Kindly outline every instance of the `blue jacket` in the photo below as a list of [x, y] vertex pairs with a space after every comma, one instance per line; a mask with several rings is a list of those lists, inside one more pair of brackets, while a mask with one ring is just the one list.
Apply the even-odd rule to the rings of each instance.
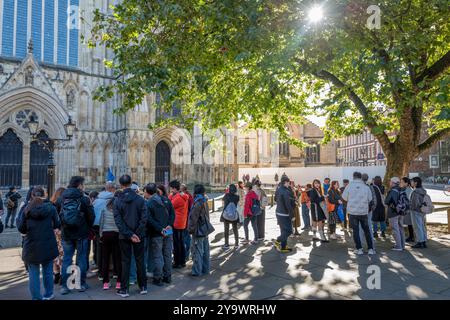
[[151, 237], [155, 237], [162, 236], [161, 231], [168, 226], [173, 227], [175, 216], [174, 210], [168, 211], [166, 205], [164, 204], [162, 199], [159, 195], [155, 194], [146, 203], [147, 207], [148, 219], [148, 232]]
[[104, 191], [100, 192], [97, 198], [93, 203], [93, 206], [95, 214], [95, 219], [93, 225], [95, 226], [99, 226], [101, 214], [103, 209], [105, 209], [108, 202], [110, 200], [114, 197], [114, 193], [107, 191]]
[[27, 264], [37, 264], [46, 263], [55, 259], [58, 255], [58, 249], [54, 229], [60, 228], [60, 221], [54, 205], [47, 200], [45, 200], [42, 204], [32, 209], [28, 214], [24, 214], [22, 218], [18, 222], [18, 231], [25, 235], [23, 245], [22, 257], [24, 262]]

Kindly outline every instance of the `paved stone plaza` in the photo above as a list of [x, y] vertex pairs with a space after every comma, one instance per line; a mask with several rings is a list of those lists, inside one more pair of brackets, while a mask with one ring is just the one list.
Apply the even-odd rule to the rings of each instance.
[[[328, 244], [311, 243], [311, 235], [305, 234], [290, 238], [289, 243], [296, 249], [290, 254], [280, 254], [273, 246], [271, 241], [278, 233], [273, 207], [267, 214], [266, 227], [266, 241], [256, 246], [249, 245], [241, 248], [237, 251], [224, 252], [221, 248], [223, 244], [223, 227], [219, 220], [219, 213], [213, 213], [212, 219], [217, 231], [210, 237], [211, 247], [212, 269], [210, 276], [198, 278], [189, 277], [190, 262], [187, 269], [174, 271], [173, 284], [160, 288], [149, 284], [149, 293], [144, 296], [139, 296], [137, 286], [131, 287], [129, 299], [195, 299], [199, 300], [216, 299], [406, 299], [450, 299], [450, 236], [429, 239], [429, 249], [415, 250], [409, 249], [404, 252], [392, 252], [390, 240], [377, 240], [376, 244], [378, 253], [375, 257], [364, 256], [356, 257], [353, 253], [353, 243], [350, 232], [338, 230], [342, 240]], [[21, 248], [0, 249], [0, 299], [30, 299], [27, 276], [20, 258]], [[122, 299], [115, 294], [115, 290], [103, 291], [100, 282], [94, 277], [87, 281], [91, 287], [86, 293], [72, 293], [66, 296], [59, 295], [59, 286], [55, 287], [57, 300], [90, 299], [95, 300]], [[367, 280], [370, 275], [366, 272], [370, 265], [378, 265], [381, 270], [381, 289], [367, 289]], [[238, 230], [243, 236], [243, 229]]]

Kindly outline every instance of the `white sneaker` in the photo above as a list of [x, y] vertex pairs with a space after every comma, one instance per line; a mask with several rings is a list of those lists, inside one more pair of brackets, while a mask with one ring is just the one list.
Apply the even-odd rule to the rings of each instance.
[[357, 255], [363, 255], [364, 253], [363, 249], [361, 248], [362, 249], [358, 249], [353, 252]]
[[377, 252], [373, 249], [369, 249], [368, 251], [368, 255], [375, 255], [376, 253]]
[[43, 297], [43, 300], [52, 300], [56, 297], [52, 294], [50, 297]]

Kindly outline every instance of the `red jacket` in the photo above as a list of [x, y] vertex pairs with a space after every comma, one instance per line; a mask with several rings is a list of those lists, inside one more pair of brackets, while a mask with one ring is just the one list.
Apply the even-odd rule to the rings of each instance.
[[244, 211], [244, 217], [252, 216], [251, 207], [252, 207], [253, 199], [257, 199], [258, 201], [258, 195], [252, 190], [251, 190], [246, 194], [245, 198]]
[[187, 226], [188, 204], [189, 200], [187, 195], [186, 194], [182, 194], [178, 193], [169, 195], [169, 198], [174, 208], [175, 214], [174, 229], [178, 229], [182, 230], [186, 228]]

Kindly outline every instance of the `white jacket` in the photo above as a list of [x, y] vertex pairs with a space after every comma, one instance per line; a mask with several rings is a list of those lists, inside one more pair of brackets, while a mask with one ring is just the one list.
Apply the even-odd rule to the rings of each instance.
[[369, 186], [365, 184], [362, 180], [356, 179], [349, 183], [349, 184], [345, 189], [341, 197], [347, 202], [347, 213], [351, 215], [368, 215], [369, 209], [369, 202], [373, 200], [372, 192]]

